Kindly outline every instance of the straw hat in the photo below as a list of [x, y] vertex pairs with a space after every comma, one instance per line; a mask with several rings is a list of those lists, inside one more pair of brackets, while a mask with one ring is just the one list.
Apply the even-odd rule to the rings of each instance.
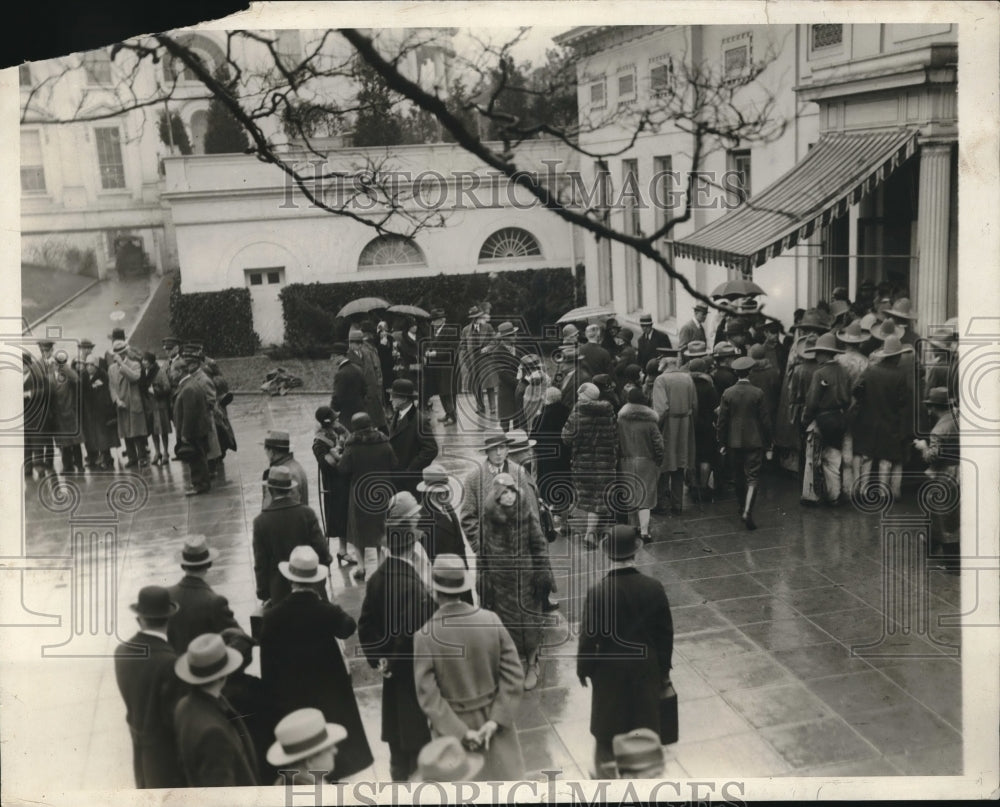
[[648, 728], [640, 728], [613, 737], [612, 747], [616, 765], [620, 772], [632, 774], [632, 778], [651, 778], [635, 775], [645, 773], [653, 774], [663, 768], [665, 759], [662, 744], [658, 733]]
[[205, 633], [191, 640], [186, 653], [177, 659], [174, 666], [175, 674], [183, 681], [190, 684], [199, 685], [210, 683], [226, 676], [240, 668], [243, 662], [242, 654], [237, 650], [226, 645], [221, 635], [216, 633]]
[[292, 582], [305, 583], [314, 583], [324, 580], [328, 573], [328, 567], [319, 563], [318, 555], [314, 549], [306, 544], [294, 548], [290, 554], [288, 561], [279, 562], [278, 567], [282, 576]]
[[219, 551], [209, 547], [205, 536], [200, 534], [187, 535], [179, 559], [182, 566], [195, 567], [210, 566], [219, 556]]
[[507, 437], [509, 449], [510, 453], [515, 453], [529, 450], [537, 444], [536, 440], [530, 439], [528, 434], [525, 430], [519, 429], [515, 429], [508, 432]]
[[432, 569], [432, 585], [435, 591], [453, 594], [459, 594], [471, 590], [474, 584], [474, 573], [467, 568], [465, 562], [457, 555], [449, 553], [442, 553], [434, 559]]
[[459, 740], [451, 735], [431, 740], [420, 750], [417, 760], [417, 772], [414, 779], [420, 781], [449, 782], [470, 781], [482, 768], [486, 760], [482, 754], [466, 751]]
[[323, 712], [315, 708], [302, 708], [288, 714], [276, 725], [274, 730], [276, 741], [268, 750], [266, 756], [267, 762], [275, 767], [307, 758], [340, 742], [347, 737], [347, 730], [339, 724], [326, 722]]

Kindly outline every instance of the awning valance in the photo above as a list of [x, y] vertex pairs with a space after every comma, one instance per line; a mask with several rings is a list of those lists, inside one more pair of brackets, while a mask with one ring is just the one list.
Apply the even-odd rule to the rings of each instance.
[[797, 165], [763, 191], [691, 235], [673, 243], [675, 255], [749, 271], [808, 238], [818, 228], [828, 224], [870, 192], [916, 151], [918, 131], [910, 129], [892, 129], [878, 132], [825, 134]]

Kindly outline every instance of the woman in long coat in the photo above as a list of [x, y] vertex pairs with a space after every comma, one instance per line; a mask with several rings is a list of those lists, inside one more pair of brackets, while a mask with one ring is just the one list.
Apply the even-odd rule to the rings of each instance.
[[169, 455], [168, 436], [171, 432], [170, 411], [171, 386], [166, 372], [162, 370], [156, 360], [155, 354], [148, 352], [142, 357], [142, 376], [140, 384], [147, 410], [147, 420], [149, 433], [152, 437], [153, 445], [156, 451], [152, 464], [157, 465], [169, 463]]
[[117, 341], [110, 357], [108, 373], [112, 398], [117, 408], [119, 434], [125, 441], [128, 460], [124, 467], [132, 467], [137, 463], [141, 466], [148, 465], [148, 456], [147, 441], [148, 428], [140, 383], [141, 379], [141, 367], [138, 354], [121, 341]]
[[340, 564], [356, 565], [357, 561], [349, 552], [347, 540], [348, 530], [348, 513], [350, 505], [350, 477], [340, 469], [340, 462], [350, 432], [340, 424], [333, 409], [325, 406], [317, 409], [315, 415], [318, 425], [314, 438], [312, 449], [318, 464], [326, 537], [338, 539], [339, 547], [337, 558]]
[[114, 462], [109, 450], [121, 447], [117, 427], [117, 414], [111, 398], [107, 373], [100, 366], [100, 359], [92, 354], [86, 358], [81, 379], [83, 430], [84, 440], [89, 456], [99, 457], [99, 466], [105, 469], [113, 468]]
[[616, 475], [618, 459], [618, 437], [614, 407], [608, 402], [600, 399], [600, 392], [594, 384], [587, 382], [579, 387], [577, 401], [562, 430], [562, 440], [571, 450], [571, 468], [577, 508], [586, 512], [588, 517], [584, 546], [588, 549], [595, 549], [597, 545], [596, 535], [600, 519], [608, 516], [607, 492]]
[[309, 583], [302, 587], [294, 581], [292, 593], [264, 612], [260, 637], [261, 655], [261, 675], [271, 708], [271, 726], [296, 709], [311, 707], [320, 709], [328, 722], [340, 724], [347, 730], [347, 736], [339, 745], [332, 779], [340, 780], [372, 765], [373, 759], [355, 697], [350, 674], [338, 642], [352, 636], [356, 630], [356, 621], [338, 605], [322, 600]]
[[562, 430], [569, 416], [570, 409], [563, 404], [561, 391], [555, 387], [549, 387], [545, 390], [544, 405], [530, 433], [530, 438], [536, 440], [535, 461], [535, 475], [541, 497], [553, 510], [554, 515], [561, 516], [571, 502], [571, 497], [559, 495], [561, 490], [565, 490], [570, 474], [570, 449], [562, 440]]
[[652, 388], [651, 405], [660, 420], [664, 446], [664, 457], [661, 466], [661, 480], [669, 476], [670, 509], [675, 516], [682, 511], [684, 472], [695, 467], [695, 440], [694, 425], [698, 410], [697, 392], [692, 377], [675, 365], [666, 368], [655, 380]]
[[655, 411], [645, 404], [642, 390], [638, 387], [631, 387], [627, 402], [618, 413], [617, 425], [621, 458], [621, 470], [622, 480], [629, 494], [628, 505], [630, 511], [636, 513], [641, 536], [644, 541], [649, 541], [650, 510], [656, 503], [658, 475], [664, 452], [663, 441]]
[[386, 510], [391, 493], [388, 487], [391, 483], [390, 477], [397, 465], [397, 459], [386, 435], [373, 427], [370, 416], [364, 412], [357, 412], [351, 419], [351, 435], [347, 438], [339, 466], [339, 472], [349, 477], [351, 494], [348, 511], [347, 536], [359, 551], [358, 566], [353, 575], [357, 580], [365, 580], [367, 563], [377, 564], [379, 548], [384, 545]]
[[493, 489], [486, 491], [477, 564], [481, 606], [497, 614], [512, 637], [525, 670], [526, 689], [532, 689], [537, 682], [539, 671], [538, 653], [544, 624], [543, 607], [555, 583], [550, 564], [547, 542], [542, 532], [537, 507], [531, 502], [522, 501], [513, 477], [504, 472], [493, 478]]

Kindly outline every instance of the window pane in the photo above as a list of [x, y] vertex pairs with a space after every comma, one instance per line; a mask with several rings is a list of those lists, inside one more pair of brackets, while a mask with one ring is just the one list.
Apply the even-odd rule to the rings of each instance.
[[102, 49], [85, 54], [84, 63], [88, 83], [94, 85], [106, 85], [111, 83], [111, 66], [110, 57], [107, 51]]
[[253, 272], [255, 273], [250, 273], [249, 277], [251, 285], [262, 285], [262, 274], [258, 272]]
[[741, 73], [748, 66], [748, 48], [744, 45], [725, 50], [725, 72], [727, 76]]
[[44, 170], [40, 138], [40, 133], [36, 131], [22, 131], [20, 135], [21, 155], [21, 186], [23, 191], [45, 191], [45, 186]]
[[634, 75], [630, 73], [619, 77], [618, 84], [618, 90], [619, 96], [630, 96], [634, 94]]
[[843, 24], [816, 24], [811, 26], [812, 40], [812, 45], [813, 49], [835, 46], [841, 44], [843, 40]]
[[605, 96], [604, 89], [604, 84], [603, 80], [598, 82], [595, 82], [590, 85], [591, 103], [595, 105], [599, 105], [604, 103]]
[[267, 275], [269, 285], [270, 284], [276, 284], [280, 282], [280, 271], [270, 271]]
[[671, 87], [671, 66], [668, 64], [661, 64], [651, 69], [650, 74], [650, 83], [651, 91], [654, 96], [665, 92]]
[[413, 240], [396, 235], [386, 235], [374, 239], [366, 245], [359, 258], [358, 267], [403, 266], [426, 266], [426, 261], [422, 252]]
[[124, 168], [120, 143], [120, 134], [118, 128], [99, 128], [95, 131], [102, 188], [106, 189], [125, 188]]
[[521, 228], [509, 227], [494, 232], [483, 244], [480, 250], [478, 259], [480, 263], [495, 260], [508, 260], [519, 259], [534, 256], [541, 256], [541, 249], [535, 237], [529, 232]]

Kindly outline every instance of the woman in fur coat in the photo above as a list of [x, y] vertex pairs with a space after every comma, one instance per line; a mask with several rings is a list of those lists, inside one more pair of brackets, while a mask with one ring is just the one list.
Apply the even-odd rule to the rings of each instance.
[[641, 536], [644, 542], [649, 542], [650, 509], [656, 505], [657, 485], [660, 465], [663, 459], [664, 446], [655, 411], [645, 403], [641, 388], [633, 387], [629, 390], [627, 402], [619, 411], [617, 424], [621, 463], [621, 475], [628, 492], [630, 515], [636, 513]]

